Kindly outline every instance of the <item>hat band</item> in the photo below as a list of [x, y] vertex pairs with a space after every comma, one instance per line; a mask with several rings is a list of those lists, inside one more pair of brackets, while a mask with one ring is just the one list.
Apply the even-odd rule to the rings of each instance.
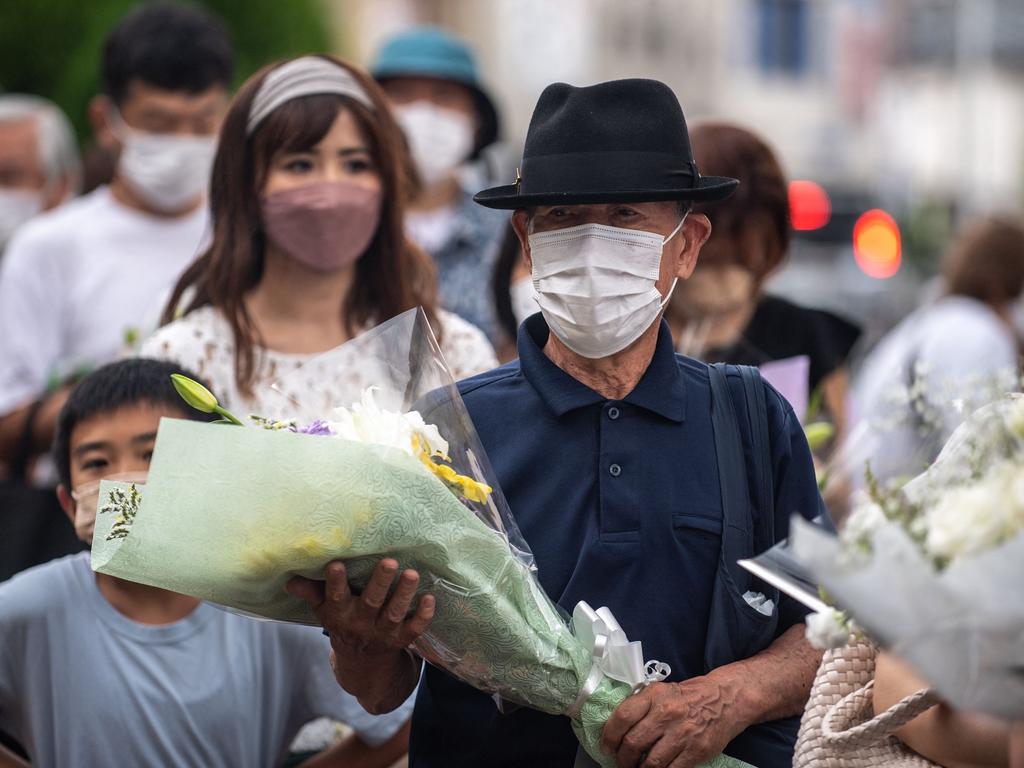
[[667, 153], [636, 151], [616, 151], [612, 152], [585, 152], [534, 156], [523, 159], [518, 186], [518, 194], [525, 195], [589, 192], [593, 193], [650, 191], [656, 193], [696, 188], [699, 177], [695, 163]]

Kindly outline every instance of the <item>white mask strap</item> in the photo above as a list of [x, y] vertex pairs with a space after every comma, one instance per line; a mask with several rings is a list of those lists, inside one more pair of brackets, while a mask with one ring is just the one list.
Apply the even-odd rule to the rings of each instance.
[[[660, 309], [664, 310], [671, 298], [679, 278], [675, 277], [668, 291], [660, 305]], [[663, 245], [668, 243], [681, 229], [685, 221], [688, 214], [688, 210], [682, 217], [679, 223], [673, 231], [663, 240]]]
[[663, 241], [663, 245], [668, 243], [675, 235], [679, 233], [686, 219], [689, 212], [684, 213], [678, 224], [675, 228], [669, 235], [665, 237]]
[[660, 305], [660, 309], [663, 311], [671, 299], [673, 293], [676, 286], [678, 282], [678, 277], [674, 278], [669, 291], [668, 291]]

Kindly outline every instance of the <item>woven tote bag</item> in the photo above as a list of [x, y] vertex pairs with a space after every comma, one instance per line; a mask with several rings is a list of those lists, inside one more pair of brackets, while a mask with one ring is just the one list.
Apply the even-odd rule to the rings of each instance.
[[870, 643], [852, 638], [843, 648], [826, 651], [813, 684], [809, 700], [802, 719], [794, 754], [793, 768], [941, 768], [902, 743], [893, 733], [908, 722], [941, 701], [929, 688], [909, 695], [878, 716], [873, 715], [873, 687], [877, 649]]

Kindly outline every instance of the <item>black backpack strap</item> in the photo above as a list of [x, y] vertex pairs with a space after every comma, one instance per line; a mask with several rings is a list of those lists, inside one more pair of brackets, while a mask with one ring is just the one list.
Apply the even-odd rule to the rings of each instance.
[[755, 544], [758, 552], [773, 546], [775, 542], [774, 519], [774, 486], [771, 463], [771, 451], [766, 400], [765, 386], [759, 371], [751, 366], [737, 366], [741, 375], [750, 429], [756, 507], [761, 515], [761, 528], [755, 532], [756, 538]]
[[[764, 385], [756, 369], [716, 364], [708, 366], [712, 401], [711, 414], [723, 512], [721, 549], [708, 624], [704, 659], [707, 670], [753, 655], [769, 645], [774, 638], [778, 622], [778, 609], [770, 616], [762, 615], [745, 600], [744, 593], [753, 588], [778, 603], [778, 591], [757, 582], [736, 561], [754, 556], [774, 543], [768, 536], [773, 526], [771, 520], [772, 479]], [[728, 374], [741, 373], [742, 388], [735, 397], [728, 381]]]
[[748, 482], [745, 456], [739, 422], [725, 371], [725, 364], [717, 363], [708, 366], [711, 390], [711, 415], [723, 511], [723, 534], [722, 538], [723, 556], [729, 561], [748, 555], [732, 551], [729, 530], [750, 531], [750, 521], [748, 495]]

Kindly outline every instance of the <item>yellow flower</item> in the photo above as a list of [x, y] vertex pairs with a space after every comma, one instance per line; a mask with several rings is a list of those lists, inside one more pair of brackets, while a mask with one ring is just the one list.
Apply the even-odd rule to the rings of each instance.
[[315, 535], [308, 535], [303, 538], [296, 544], [295, 549], [297, 553], [309, 557], [322, 557], [326, 555], [326, 550], [322, 542]]
[[459, 481], [463, 496], [469, 500], [480, 503], [485, 503], [493, 490], [489, 485], [477, 481], [471, 478], [461, 475], [456, 477]]
[[418, 437], [413, 436], [413, 445], [416, 455], [428, 470], [465, 499], [483, 504], [494, 490], [489, 486], [479, 482], [468, 476], [460, 475], [449, 465], [434, 461], [425, 448], [423, 443]]

